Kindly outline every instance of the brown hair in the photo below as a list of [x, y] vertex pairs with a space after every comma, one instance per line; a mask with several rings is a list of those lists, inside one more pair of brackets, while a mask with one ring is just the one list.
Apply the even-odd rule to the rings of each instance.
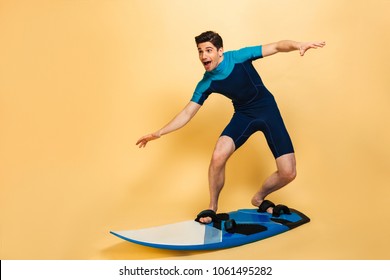
[[223, 47], [223, 41], [220, 35], [217, 33], [213, 31], [207, 31], [195, 37], [195, 40], [197, 45], [201, 43], [207, 42], [211, 42], [217, 49], [219, 49]]

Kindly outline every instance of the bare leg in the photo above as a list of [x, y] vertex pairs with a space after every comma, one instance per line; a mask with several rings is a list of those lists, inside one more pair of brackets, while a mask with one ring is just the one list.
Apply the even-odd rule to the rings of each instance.
[[[277, 171], [272, 174], [267, 178], [263, 184], [261, 189], [253, 196], [252, 200], [252, 204], [257, 207], [261, 204], [268, 195], [283, 187], [295, 179], [296, 175], [296, 162], [294, 153], [290, 153], [282, 156], [276, 159]], [[267, 212], [272, 212], [272, 209], [268, 209]]]
[[[230, 137], [226, 136], [221, 136], [217, 142], [212, 157], [209, 168], [209, 188], [210, 196], [209, 209], [210, 209], [216, 212], [218, 208], [218, 201], [220, 193], [224, 185], [225, 179], [225, 169], [226, 163], [229, 158], [235, 150], [235, 146], [233, 141]], [[210, 217], [200, 218], [200, 223], [210, 223], [211, 219]]]

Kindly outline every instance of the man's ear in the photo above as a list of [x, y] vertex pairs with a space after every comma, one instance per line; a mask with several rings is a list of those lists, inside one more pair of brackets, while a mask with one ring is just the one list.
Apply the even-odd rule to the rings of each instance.
[[222, 47], [218, 49], [218, 53], [219, 57], [222, 57], [224, 50], [223, 52], [223, 47]]

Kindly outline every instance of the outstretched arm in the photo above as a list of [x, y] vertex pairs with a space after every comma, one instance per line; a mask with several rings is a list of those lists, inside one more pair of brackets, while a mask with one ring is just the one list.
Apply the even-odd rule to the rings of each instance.
[[279, 52], [288, 52], [297, 50], [299, 51], [301, 56], [303, 56], [307, 50], [311, 49], [312, 48], [317, 49], [315, 48], [321, 47], [321, 48], [325, 46], [325, 42], [323, 41], [309, 42], [299, 42], [288, 40], [283, 40], [281, 41], [264, 45], [262, 47], [263, 57], [269, 56], [275, 54]]
[[164, 135], [179, 129], [186, 125], [195, 115], [198, 111], [201, 106], [194, 102], [190, 101], [181, 112], [178, 113], [169, 123], [159, 130], [155, 132], [146, 135], [140, 138], [136, 143], [136, 145], [139, 145], [139, 148], [145, 147], [148, 142], [159, 138]]

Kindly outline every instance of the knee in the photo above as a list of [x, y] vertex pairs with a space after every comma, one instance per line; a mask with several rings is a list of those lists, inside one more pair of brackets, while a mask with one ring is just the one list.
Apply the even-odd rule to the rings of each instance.
[[213, 155], [212, 156], [211, 162], [211, 166], [217, 167], [219, 166], [223, 166], [226, 162], [229, 156], [225, 153], [221, 151], [214, 151]]
[[290, 169], [286, 169], [279, 171], [280, 176], [284, 179], [283, 180], [287, 182], [288, 183], [292, 181], [296, 178], [297, 174], [297, 172], [295, 168], [288, 168]]
[[216, 167], [221, 167], [225, 165], [227, 161], [234, 151], [235, 149], [234, 143], [233, 141], [230, 137], [222, 136], [217, 143], [211, 158], [211, 166]]

